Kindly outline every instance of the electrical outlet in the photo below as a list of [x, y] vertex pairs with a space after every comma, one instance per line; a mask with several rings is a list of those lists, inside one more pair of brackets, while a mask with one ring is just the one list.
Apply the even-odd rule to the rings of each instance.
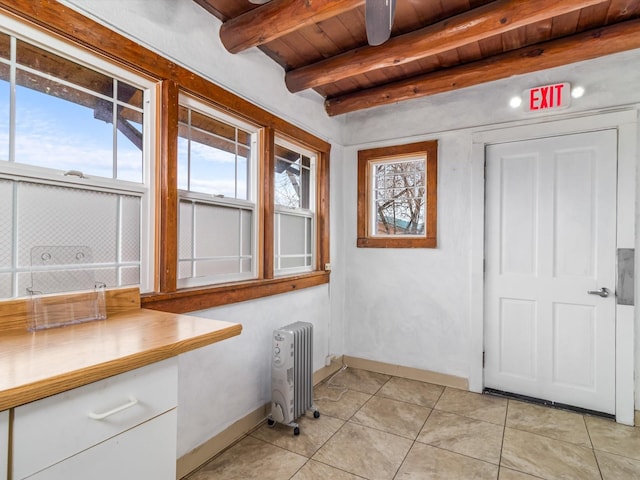
[[333, 355], [327, 355], [325, 359], [325, 366], [330, 366], [332, 361], [334, 357]]

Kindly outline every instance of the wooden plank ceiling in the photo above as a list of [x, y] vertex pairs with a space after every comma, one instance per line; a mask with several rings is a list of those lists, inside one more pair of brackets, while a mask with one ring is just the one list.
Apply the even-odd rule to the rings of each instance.
[[193, 0], [224, 22], [219, 36], [227, 49], [235, 54], [255, 45], [284, 68], [287, 88], [293, 93], [312, 88], [325, 97], [325, 108], [331, 116], [430, 95], [632, 49], [640, 48], [640, 0], [397, 0], [391, 39], [376, 48], [367, 45], [365, 26], [365, 0], [273, 0], [263, 5], [255, 5], [246, 0]]

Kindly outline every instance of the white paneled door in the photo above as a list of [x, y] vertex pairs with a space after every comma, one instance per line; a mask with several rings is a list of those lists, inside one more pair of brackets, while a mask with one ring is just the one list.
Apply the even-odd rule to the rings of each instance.
[[615, 295], [617, 130], [600, 131], [487, 146], [486, 162], [485, 331], [485, 387], [611, 414], [615, 414]]

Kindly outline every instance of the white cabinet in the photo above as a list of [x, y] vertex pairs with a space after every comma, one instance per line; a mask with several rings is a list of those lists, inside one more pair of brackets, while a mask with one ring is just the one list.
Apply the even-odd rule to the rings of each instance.
[[176, 435], [166, 435], [170, 431], [175, 431], [176, 409], [168, 412], [67, 459], [33, 475], [28, 477], [29, 480], [82, 480], [147, 479], [152, 480], [160, 479], [175, 480], [176, 450]]
[[7, 480], [8, 466], [9, 440], [9, 411], [0, 411], [0, 480]]
[[175, 409], [177, 405], [177, 358], [169, 359], [15, 408], [13, 422], [12, 466], [13, 480], [31, 479], [86, 479], [140, 478], [175, 480], [177, 422]]

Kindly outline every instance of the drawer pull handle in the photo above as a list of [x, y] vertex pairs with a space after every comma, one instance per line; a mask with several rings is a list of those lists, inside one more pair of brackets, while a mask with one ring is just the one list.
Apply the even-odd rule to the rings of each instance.
[[91, 412], [88, 414], [89, 418], [96, 420], [101, 420], [106, 418], [112, 415], [132, 407], [136, 405], [139, 401], [134, 397], [129, 397], [129, 402], [104, 413], [97, 413]]

